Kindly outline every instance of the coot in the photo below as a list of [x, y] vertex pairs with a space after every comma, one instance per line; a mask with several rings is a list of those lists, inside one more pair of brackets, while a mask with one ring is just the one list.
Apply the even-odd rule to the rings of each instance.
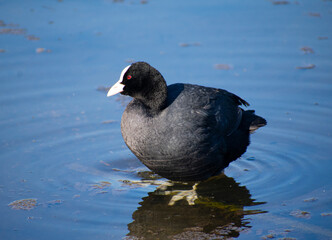
[[138, 159], [150, 169], [165, 178], [178, 181], [197, 181], [204, 180], [219, 173], [228, 166], [230, 162], [238, 158], [245, 152], [249, 142], [249, 134], [258, 128], [266, 125], [266, 120], [254, 114], [253, 110], [244, 110], [238, 106], [250, 106], [245, 100], [225, 90], [194, 85], [178, 83], [167, 86], [165, 81], [160, 72], [145, 62], [137, 62], [124, 68], [117, 83], [109, 89], [107, 97], [119, 93], [130, 96], [134, 99], [128, 104], [123, 114], [121, 122], [121, 130], [125, 143]]

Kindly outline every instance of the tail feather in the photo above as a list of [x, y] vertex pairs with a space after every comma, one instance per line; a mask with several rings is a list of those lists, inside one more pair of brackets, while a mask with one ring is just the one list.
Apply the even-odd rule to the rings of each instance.
[[249, 132], [252, 133], [257, 130], [257, 129], [266, 125], [267, 123], [267, 121], [263, 118], [259, 116], [255, 115], [255, 111], [253, 110], [248, 110], [243, 113], [247, 116], [246, 117], [245, 120], [248, 126]]
[[259, 128], [265, 126], [268, 122], [263, 118], [256, 115], [254, 110], [246, 110], [242, 110], [242, 119], [239, 127], [228, 136], [227, 135], [226, 141], [227, 151], [225, 155], [224, 167], [227, 167], [230, 162], [235, 160], [241, 156], [246, 150], [250, 142], [250, 134]]

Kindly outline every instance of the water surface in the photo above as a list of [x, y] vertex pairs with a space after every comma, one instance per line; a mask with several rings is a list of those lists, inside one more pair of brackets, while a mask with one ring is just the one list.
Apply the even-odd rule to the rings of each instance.
[[[7, 239], [81, 239], [221, 239], [231, 237], [242, 239], [275, 238], [291, 237], [298, 239], [332, 239], [332, 151], [331, 147], [332, 89], [332, 48], [331, 43], [332, 1], [181, 1], [65, 1], [1, 1], [0, 5], [0, 177], [0, 239]], [[145, 60], [162, 72], [168, 84], [180, 82], [197, 84], [226, 89], [244, 98], [259, 115], [267, 119], [268, 125], [255, 133], [247, 152], [225, 170], [225, 174], [198, 185], [196, 191], [198, 197], [194, 205], [190, 205], [192, 184], [173, 183], [152, 174], [128, 151], [121, 136], [120, 121], [127, 99], [115, 97], [107, 98], [104, 89], [116, 82], [121, 71], [131, 61]], [[186, 192], [183, 198], [171, 205], [173, 197]]]

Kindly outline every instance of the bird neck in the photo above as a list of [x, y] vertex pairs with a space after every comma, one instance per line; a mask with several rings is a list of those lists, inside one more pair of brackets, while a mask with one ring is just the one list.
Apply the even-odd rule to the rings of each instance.
[[150, 109], [152, 113], [157, 113], [162, 110], [165, 106], [166, 105], [167, 93], [167, 85], [162, 75], [160, 73], [155, 75], [154, 75], [152, 79], [151, 84], [144, 89], [146, 90], [142, 92], [141, 96], [135, 97], [139, 100], [148, 108]]

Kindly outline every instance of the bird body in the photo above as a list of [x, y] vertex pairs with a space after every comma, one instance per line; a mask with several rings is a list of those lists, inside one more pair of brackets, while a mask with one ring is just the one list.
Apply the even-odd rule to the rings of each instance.
[[[219, 173], [233, 161], [244, 153], [249, 143], [250, 128], [260, 127], [266, 124], [266, 120], [255, 115], [253, 111], [244, 111], [239, 105], [249, 106], [249, 104], [239, 97], [225, 90], [180, 83], [167, 86], [165, 81], [160, 73], [148, 64], [143, 62], [133, 64], [122, 72], [120, 79], [117, 84], [121, 84], [120, 93], [134, 97], [124, 111], [121, 122], [121, 129], [124, 140], [129, 148], [143, 164], [158, 174], [171, 180], [184, 181], [197, 181], [206, 179]], [[114, 95], [111, 87], [109, 95]]]

